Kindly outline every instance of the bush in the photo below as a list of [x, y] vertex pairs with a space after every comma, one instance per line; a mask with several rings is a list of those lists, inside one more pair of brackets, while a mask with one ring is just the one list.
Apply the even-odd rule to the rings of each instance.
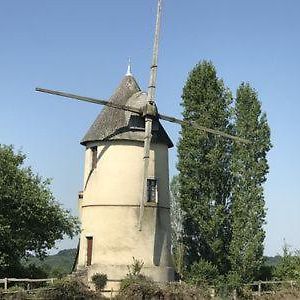
[[300, 291], [299, 287], [295, 286], [294, 288], [286, 288], [279, 291], [276, 291], [275, 293], [263, 295], [259, 297], [255, 297], [251, 299], [268, 300], [296, 300], [300, 299]]
[[154, 297], [158, 298], [162, 296], [162, 292], [160, 288], [157, 283], [156, 283], [151, 279], [145, 276], [141, 275], [133, 276], [131, 275], [127, 275], [121, 282], [119, 295], [119, 299], [150, 299]]
[[209, 289], [205, 289], [194, 286], [186, 283], [170, 282], [171, 283], [166, 283], [162, 288], [162, 292], [165, 300], [166, 299], [174, 299], [178, 300], [182, 299], [187, 300], [192, 299], [199, 300], [210, 299], [210, 294]]
[[273, 266], [264, 264], [264, 265], [261, 266], [257, 275], [255, 279], [256, 281], [259, 280], [264, 281], [268, 281], [272, 280], [274, 272], [275, 267]]
[[0, 292], [0, 299], [11, 300], [13, 299], [16, 300], [26, 299], [27, 298], [27, 294], [25, 290], [22, 287], [14, 286], [5, 291], [1, 289]]
[[159, 283], [155, 282], [150, 278], [140, 274], [143, 266], [143, 262], [133, 258], [133, 264], [128, 267], [129, 272], [125, 278], [121, 282], [119, 294], [116, 299], [152, 299], [185, 300], [192, 299], [199, 300], [210, 299], [209, 290], [207, 285], [205, 288], [199, 288], [199, 286], [193, 286], [189, 284], [183, 283], [177, 283], [173, 282], [165, 283]]
[[95, 293], [90, 290], [83, 282], [78, 279], [69, 277], [65, 277], [65, 278], [55, 281], [51, 288], [46, 290], [41, 290], [38, 296], [42, 298], [47, 298], [55, 300], [62, 300], [60, 299], [69, 300], [73, 300], [74, 298], [79, 299], [90, 299], [95, 298]]
[[119, 294], [117, 299], [151, 299], [186, 300], [192, 299], [195, 300], [201, 300], [210, 299], [209, 291], [208, 289], [204, 289], [184, 283], [172, 282], [162, 284], [158, 284], [148, 277], [141, 275], [136, 276], [128, 276], [122, 280]]
[[273, 274], [274, 278], [281, 280], [300, 280], [300, 254], [299, 250], [294, 252], [290, 251], [287, 245], [284, 245], [283, 251], [283, 255], [279, 262], [274, 269]]
[[106, 286], [107, 282], [107, 275], [102, 273], [96, 273], [91, 277], [93, 278], [91, 278], [94, 285], [95, 285], [96, 291], [101, 291]]
[[210, 262], [202, 259], [192, 265], [190, 271], [185, 275], [186, 279], [188, 283], [194, 284], [198, 286], [215, 285], [218, 280], [219, 276], [219, 273], [217, 267]]
[[129, 266], [127, 266], [128, 270], [128, 274], [126, 275], [131, 276], [136, 276], [140, 275], [141, 271], [143, 267], [144, 263], [142, 260], [139, 260], [134, 257], [133, 258], [133, 263]]

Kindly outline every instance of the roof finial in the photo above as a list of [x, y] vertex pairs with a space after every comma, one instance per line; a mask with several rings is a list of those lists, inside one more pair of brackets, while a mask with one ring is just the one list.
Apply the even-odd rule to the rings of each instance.
[[129, 57], [128, 62], [128, 64], [126, 76], [132, 76], [131, 67], [131, 60]]

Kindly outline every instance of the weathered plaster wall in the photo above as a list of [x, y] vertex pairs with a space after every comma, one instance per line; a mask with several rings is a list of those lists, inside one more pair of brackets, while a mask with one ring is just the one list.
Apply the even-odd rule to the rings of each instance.
[[[169, 198], [168, 149], [166, 145], [160, 144], [153, 144], [150, 153], [149, 176], [158, 179], [158, 203], [151, 203], [145, 207], [142, 230], [138, 230], [137, 226], [139, 213], [139, 204], [142, 193], [143, 163], [143, 143], [136, 141], [111, 141], [88, 145], [85, 157], [84, 184], [83, 198], [80, 202], [82, 229], [79, 255], [77, 264], [78, 268], [86, 267], [87, 251], [86, 236], [93, 236], [93, 251], [92, 264], [89, 268], [90, 277], [94, 272], [103, 272], [108, 274], [109, 279], [118, 280], [123, 278], [128, 271], [126, 266], [132, 264], [132, 257], [143, 260], [144, 264], [144, 272], [153, 277], [154, 280], [161, 281], [173, 280], [173, 272], [170, 254], [170, 231]], [[91, 173], [92, 155], [89, 147], [97, 145], [98, 159], [97, 167]]]

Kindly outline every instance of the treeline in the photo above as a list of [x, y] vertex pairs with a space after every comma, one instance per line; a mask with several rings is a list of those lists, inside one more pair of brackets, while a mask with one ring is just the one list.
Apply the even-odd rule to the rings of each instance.
[[178, 145], [178, 162], [177, 166], [179, 173], [173, 180], [171, 184], [172, 203], [173, 251], [178, 273], [181, 278], [197, 283], [204, 282], [211, 284], [221, 281], [237, 284], [250, 282], [261, 277], [264, 271], [263, 244], [265, 236], [264, 227], [266, 214], [263, 188], [269, 168], [267, 160], [267, 153], [271, 149], [270, 134], [270, 129], [267, 122], [266, 114], [262, 112], [257, 92], [249, 83], [241, 83], [234, 96], [230, 90], [218, 76], [215, 68], [211, 62], [203, 61], [196, 65], [189, 75], [183, 90], [182, 98], [183, 116], [185, 120], [195, 122], [202, 126], [215, 129], [229, 134], [238, 136], [249, 141], [245, 143], [228, 139], [191, 127], [184, 126], [181, 131], [181, 135]]

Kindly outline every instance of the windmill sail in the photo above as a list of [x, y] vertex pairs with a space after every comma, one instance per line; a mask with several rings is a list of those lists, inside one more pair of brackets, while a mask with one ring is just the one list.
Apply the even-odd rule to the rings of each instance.
[[[145, 127], [144, 150], [144, 155], [143, 159], [144, 161], [143, 172], [142, 191], [142, 196], [140, 202], [140, 207], [138, 227], [141, 231], [144, 211], [144, 207], [147, 195], [147, 182], [149, 165], [150, 153], [150, 146], [152, 134], [152, 124], [153, 118], [156, 114], [155, 98], [155, 94], [157, 74], [158, 53], [159, 45], [159, 39], [161, 18], [162, 0], [158, 0], [156, 23], [155, 30], [153, 51], [152, 62], [150, 72], [149, 84], [148, 88], [146, 110], [145, 119]], [[147, 113], [153, 111], [153, 114], [149, 114]], [[153, 106], [153, 108], [150, 107]]]

